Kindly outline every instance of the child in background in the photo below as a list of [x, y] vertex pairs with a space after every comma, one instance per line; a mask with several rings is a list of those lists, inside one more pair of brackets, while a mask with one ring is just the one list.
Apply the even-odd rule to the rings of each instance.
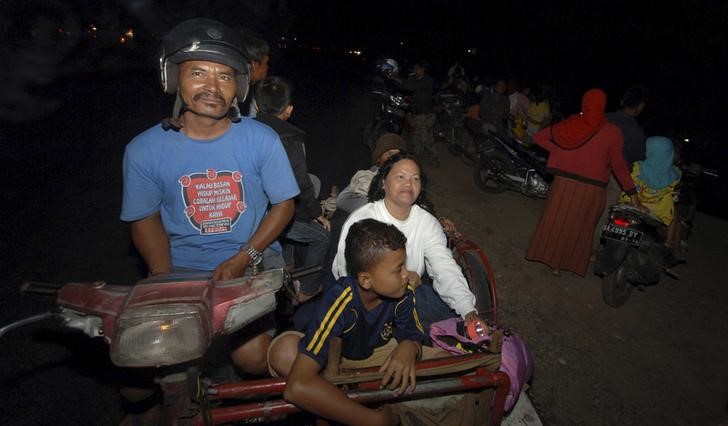
[[378, 366], [383, 373], [382, 386], [393, 390], [397, 394], [409, 393], [415, 389], [415, 363], [424, 353], [426, 358], [448, 355], [440, 350], [422, 346], [425, 335], [415, 307], [413, 287], [409, 284], [405, 249], [406, 238], [396, 227], [371, 219], [365, 219], [352, 225], [346, 238], [346, 256], [349, 275], [340, 279], [326, 292], [319, 306], [317, 318], [304, 334], [294, 331], [283, 333], [275, 339], [269, 352], [269, 366], [273, 375], [288, 376], [283, 398], [305, 410], [329, 419], [347, 424], [398, 424], [397, 416], [389, 406], [372, 409], [350, 399], [334, 385], [318, 374], [327, 365], [329, 344], [332, 337], [342, 337], [342, 368], [356, 368]]
[[[681, 178], [681, 172], [674, 164], [674, 146], [671, 139], [661, 136], [653, 136], [646, 139], [646, 159], [634, 163], [631, 175], [636, 187], [639, 200], [645, 207], [649, 208], [650, 212], [668, 226], [668, 234], [665, 245], [672, 248], [677, 240], [677, 231], [679, 227], [679, 218], [675, 218], [674, 196]], [[625, 202], [626, 194], [623, 193], [620, 201]]]

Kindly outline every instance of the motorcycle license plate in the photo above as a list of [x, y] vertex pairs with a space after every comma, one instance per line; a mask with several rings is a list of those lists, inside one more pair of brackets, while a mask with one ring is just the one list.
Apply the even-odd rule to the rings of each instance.
[[607, 238], [623, 242], [634, 245], [639, 245], [643, 237], [643, 232], [611, 224], [605, 224], [602, 229], [601, 237]]

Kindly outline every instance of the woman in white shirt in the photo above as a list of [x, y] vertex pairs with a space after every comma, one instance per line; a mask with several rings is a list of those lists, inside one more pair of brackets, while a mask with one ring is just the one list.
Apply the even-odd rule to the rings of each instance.
[[[447, 245], [447, 240], [441, 225], [432, 213], [432, 205], [426, 200], [425, 180], [417, 159], [408, 153], [394, 156], [384, 163], [372, 181], [369, 193], [369, 203], [350, 214], [343, 226], [332, 268], [332, 272], [336, 278], [347, 275], [346, 263], [344, 253], [346, 236], [351, 225], [359, 220], [370, 218], [394, 225], [407, 237], [406, 249], [407, 255], [406, 267], [410, 272], [410, 284], [416, 287], [415, 293], [418, 313], [426, 328], [433, 322], [457, 315], [463, 317], [467, 322], [482, 321], [478, 316], [475, 306], [475, 297], [469, 288], [467, 282]], [[425, 271], [431, 279], [431, 283], [421, 281]]]

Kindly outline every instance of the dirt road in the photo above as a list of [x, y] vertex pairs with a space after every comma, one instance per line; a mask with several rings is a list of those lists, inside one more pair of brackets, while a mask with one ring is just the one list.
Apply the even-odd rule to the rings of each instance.
[[545, 265], [524, 261], [524, 255], [545, 201], [529, 199], [513, 192], [493, 195], [480, 192], [472, 181], [470, 169], [440, 146], [442, 168], [428, 169], [431, 196], [440, 214], [451, 216], [458, 222], [464, 234], [478, 243], [489, 257], [497, 279], [500, 322], [522, 334], [535, 358], [535, 371], [530, 395], [546, 424], [627, 425], [712, 425], [727, 421], [728, 385], [728, 340], [719, 336], [728, 336], [728, 296], [722, 267], [728, 258], [728, 222], [699, 214], [687, 256], [688, 264], [680, 267], [681, 281], [664, 278], [659, 285], [635, 292], [624, 307], [617, 309], [606, 306], [601, 300], [601, 280], [593, 274], [583, 278], [569, 273], [554, 278]]

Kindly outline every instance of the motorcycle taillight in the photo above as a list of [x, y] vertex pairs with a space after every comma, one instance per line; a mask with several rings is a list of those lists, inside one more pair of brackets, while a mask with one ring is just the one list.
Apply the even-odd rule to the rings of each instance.
[[631, 223], [628, 219], [620, 217], [613, 217], [611, 222], [615, 225], [622, 227], [628, 227]]

